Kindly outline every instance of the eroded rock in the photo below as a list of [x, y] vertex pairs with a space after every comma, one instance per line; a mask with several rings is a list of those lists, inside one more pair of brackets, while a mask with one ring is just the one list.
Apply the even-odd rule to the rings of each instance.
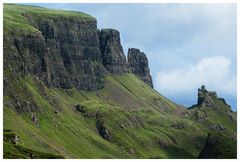
[[[99, 41], [97, 31], [97, 24], [95, 19], [90, 19], [87, 21], [77, 18], [59, 17], [54, 18], [50, 17], [42, 18], [41, 16], [28, 14], [29, 15], [23, 15], [32, 23], [34, 27], [41, 31], [41, 34], [16, 36], [18, 35], [12, 35], [4, 36], [4, 40], [5, 46], [8, 45], [10, 46], [4, 49], [4, 61], [9, 63], [7, 65], [11, 66], [12, 72], [16, 77], [28, 74], [34, 75], [44, 81], [48, 86], [64, 88], [75, 88], [83, 90], [96, 90], [104, 87], [104, 79], [105, 71], [102, 62], [102, 57], [99, 45]], [[9, 67], [4, 66], [4, 70]]]
[[128, 64], [131, 71], [133, 73], [137, 76], [147, 84], [151, 87], [153, 88], [152, 78], [150, 74], [150, 68], [149, 70], [148, 60], [145, 53], [142, 52], [138, 49], [134, 48], [130, 48], [129, 50], [128, 48]]
[[199, 90], [198, 88], [198, 97], [197, 104], [193, 105], [188, 109], [191, 109], [197, 107], [205, 107], [218, 108], [217, 103], [220, 103], [230, 108], [230, 105], [227, 104], [225, 100], [225, 99], [218, 97], [216, 92], [214, 91], [207, 91], [204, 85], [203, 84]]
[[127, 61], [123, 51], [123, 49], [120, 42], [120, 34], [117, 30], [111, 29], [102, 29], [100, 33], [100, 38], [99, 36], [100, 42], [100, 47], [102, 55], [103, 63], [104, 67], [108, 70], [107, 71], [113, 74], [119, 74], [127, 72], [129, 72], [128, 66], [127, 65]]

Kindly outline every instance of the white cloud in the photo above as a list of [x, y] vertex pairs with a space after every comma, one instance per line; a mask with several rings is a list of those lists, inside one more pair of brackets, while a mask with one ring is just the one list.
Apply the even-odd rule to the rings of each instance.
[[232, 95], [236, 95], [236, 86], [237, 84], [235, 75], [231, 73], [231, 68], [230, 70], [231, 63], [230, 59], [226, 57], [222, 56], [216, 56], [212, 57], [207, 57], [201, 60], [195, 65], [190, 65], [176, 70], [168, 71], [162, 71], [158, 72], [155, 80], [156, 88], [162, 93], [170, 96], [172, 95], [187, 94], [191, 93], [196, 90], [203, 84], [210, 90], [215, 90], [218, 92], [227, 94]]

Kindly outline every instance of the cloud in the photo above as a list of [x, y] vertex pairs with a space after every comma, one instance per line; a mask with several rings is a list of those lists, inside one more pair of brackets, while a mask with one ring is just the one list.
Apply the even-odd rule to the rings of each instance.
[[237, 84], [235, 74], [232, 74], [231, 69], [231, 60], [224, 56], [216, 56], [212, 57], [207, 57], [201, 60], [196, 64], [183, 67], [179, 69], [168, 71], [159, 71], [155, 81], [156, 87], [160, 92], [169, 96], [175, 95], [188, 94], [192, 92], [197, 90], [200, 86], [204, 84], [209, 90], [216, 90], [218, 92], [230, 95], [236, 95], [236, 86]]

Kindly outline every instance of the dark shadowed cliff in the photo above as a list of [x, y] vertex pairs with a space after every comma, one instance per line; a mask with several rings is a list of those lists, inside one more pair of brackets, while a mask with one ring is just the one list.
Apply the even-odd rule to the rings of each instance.
[[[43, 19], [41, 13], [26, 12], [26, 13], [21, 14], [21, 18], [27, 21], [26, 25], [36, 30], [34, 33], [19, 31], [12, 31], [4, 35], [4, 52], [5, 54], [4, 61], [9, 63], [8, 65], [4, 65], [4, 69], [12, 71], [18, 75], [33, 74], [45, 82], [48, 86], [67, 88], [74, 88], [85, 90], [96, 90], [104, 87], [104, 75], [108, 72], [112, 74], [118, 74], [130, 72], [127, 61], [122, 48], [120, 40], [120, 34], [117, 30], [111, 29], [102, 29], [98, 34], [96, 19], [90, 16], [86, 17], [77, 16], [73, 17], [59, 15], [59, 16], [48, 14]], [[139, 70], [133, 70], [133, 73], [139, 76], [144, 81], [151, 77], [147, 64], [140, 62], [137, 57], [130, 60], [130, 66], [134, 61], [134, 66], [146, 66]], [[145, 73], [143, 68], [148, 69]], [[14, 32], [19, 32], [18, 36]], [[146, 72], [148, 76], [144, 77]], [[152, 86], [152, 83], [148, 85]]]
[[153, 88], [152, 78], [150, 74], [150, 68], [149, 70], [148, 60], [145, 53], [141, 52], [139, 49], [131, 48], [128, 51], [128, 60], [129, 66], [132, 72], [133, 73], [139, 77], [141, 79], [147, 84], [151, 87]]
[[104, 66], [110, 73], [115, 74], [119, 74], [129, 72], [127, 64], [126, 58], [123, 51], [120, 40], [120, 34], [117, 30], [111, 29], [102, 29], [100, 33], [100, 38], [99, 36], [100, 43], [100, 47], [102, 55], [103, 64]]
[[34, 34], [26, 32], [19, 35], [13, 34], [4, 36], [4, 55], [5, 53], [4, 61], [9, 63], [4, 65], [4, 69], [8, 69], [19, 75], [33, 74], [45, 82], [47, 85], [55, 87], [70, 88], [75, 87], [78, 89], [95, 90], [103, 87], [104, 83], [103, 76], [104, 78], [104, 68], [102, 64], [102, 56], [99, 47], [99, 41], [97, 33], [97, 27], [96, 20], [92, 18], [83, 19], [79, 17], [68, 17], [47, 15], [46, 17], [42, 18], [36, 13], [32, 14], [26, 13], [20, 17], [27, 20], [29, 26], [32, 25], [39, 32]]

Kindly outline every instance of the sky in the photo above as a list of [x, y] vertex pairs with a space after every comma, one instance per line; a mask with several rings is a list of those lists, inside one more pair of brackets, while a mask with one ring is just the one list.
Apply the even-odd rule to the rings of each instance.
[[225, 98], [227, 102], [231, 105], [233, 110], [236, 110], [237, 104], [237, 4], [209, 4], [162, 4], [145, 4], [33, 4], [35, 5], [52, 8], [81, 11], [89, 14], [97, 19], [99, 29], [108, 28], [113, 28], [119, 30], [121, 35], [121, 42], [126, 55], [128, 48], [138, 48], [146, 54], [149, 60], [149, 64], [154, 86], [156, 90], [176, 103], [187, 106], [191, 106], [197, 102], [197, 89], [204, 84], [207, 90], [216, 91], [219, 96]]

